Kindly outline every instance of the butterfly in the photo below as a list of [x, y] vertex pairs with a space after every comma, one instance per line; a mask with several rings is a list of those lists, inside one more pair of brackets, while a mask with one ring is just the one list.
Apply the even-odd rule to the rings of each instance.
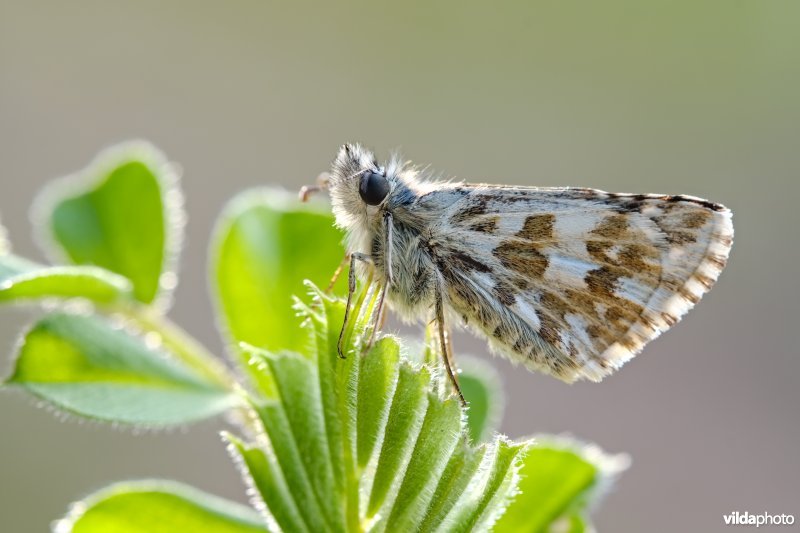
[[569, 382], [584, 379], [599, 381], [635, 356], [649, 342], [674, 325], [712, 287], [726, 264], [733, 240], [732, 213], [727, 207], [689, 195], [617, 194], [586, 188], [553, 188], [475, 184], [434, 180], [429, 174], [396, 157], [382, 164], [360, 144], [346, 144], [340, 149], [328, 176], [316, 187], [303, 191], [303, 196], [317, 189], [328, 189], [336, 225], [344, 231], [350, 265], [346, 319], [356, 285], [357, 263], [365, 263], [381, 288], [376, 316], [380, 317], [385, 302], [405, 320], [435, 320], [445, 368], [463, 404], [448, 338], [449, 324], [462, 323], [487, 341], [492, 351], [522, 365]]

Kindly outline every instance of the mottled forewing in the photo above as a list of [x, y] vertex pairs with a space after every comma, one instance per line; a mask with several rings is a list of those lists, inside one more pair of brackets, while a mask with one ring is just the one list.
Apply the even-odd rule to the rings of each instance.
[[588, 189], [515, 188], [478, 185], [466, 187], [463, 198], [449, 206], [432, 229], [432, 249], [450, 307], [474, 328], [486, 335], [494, 349], [514, 360], [568, 381], [585, 378], [597, 381], [632, 358], [645, 344], [676, 323], [711, 288], [725, 265], [732, 242], [731, 212], [722, 206], [689, 196], [623, 195]]

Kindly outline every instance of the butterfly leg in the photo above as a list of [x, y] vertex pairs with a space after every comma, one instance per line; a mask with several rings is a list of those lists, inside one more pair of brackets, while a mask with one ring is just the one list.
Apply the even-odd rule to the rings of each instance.
[[364, 346], [364, 350], [368, 350], [374, 343], [377, 332], [383, 323], [383, 308], [387, 286], [385, 283], [381, 288], [376, 307], [371, 317], [371, 332], [368, 341]]
[[338, 356], [343, 359], [346, 357], [343, 351], [343, 347], [344, 335], [348, 324], [352, 299], [356, 289], [356, 276], [355, 267], [356, 261], [371, 263], [371, 258], [365, 254], [357, 252], [350, 253], [350, 264], [348, 276], [348, 294], [346, 304], [344, 317], [342, 326], [338, 340], [337, 347]]
[[435, 319], [437, 323], [441, 351], [444, 364], [451, 382], [458, 396], [463, 407], [468, 406], [462, 392], [456, 376], [451, 365], [452, 360], [451, 355], [449, 337], [446, 331], [444, 318], [443, 299], [440, 284], [435, 291]]
[[381, 289], [374, 316], [370, 337], [366, 347], [368, 348], [372, 346], [377, 332], [380, 328], [383, 322], [383, 315], [385, 296], [389, 286], [393, 281], [392, 263], [393, 237], [393, 218], [390, 212], [387, 211], [384, 215], [385, 236], [384, 251], [384, 269], [386, 280]]
[[299, 198], [301, 202], [307, 202], [311, 195], [327, 189], [329, 184], [330, 176], [326, 171], [317, 176], [316, 185], [302, 186], [299, 192]]

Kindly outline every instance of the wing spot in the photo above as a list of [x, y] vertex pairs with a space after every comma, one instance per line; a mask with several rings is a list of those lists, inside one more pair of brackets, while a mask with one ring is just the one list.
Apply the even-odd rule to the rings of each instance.
[[496, 339], [501, 340], [505, 337], [503, 329], [501, 324], [495, 328], [492, 334], [492, 336]]
[[530, 281], [526, 278], [522, 276], [513, 276], [511, 280], [512, 284], [517, 288], [522, 291], [527, 291], [531, 289], [532, 285]]
[[631, 352], [635, 352], [639, 347], [639, 342], [632, 338], [626, 338], [619, 341], [622, 346], [627, 350]]
[[491, 271], [490, 267], [466, 253], [462, 252], [454, 252], [444, 257], [442, 262], [451, 261], [453, 264], [448, 268], [454, 268], [465, 272], [474, 271], [486, 273]]
[[485, 198], [481, 197], [474, 197], [473, 204], [453, 214], [451, 220], [454, 225], [458, 225], [463, 223], [468, 222], [476, 217], [486, 214], [487, 210], [487, 202]]
[[499, 216], [495, 215], [496, 216], [485, 217], [471, 224], [469, 227], [470, 230], [476, 232], [491, 234], [497, 230], [499, 222]]
[[621, 239], [628, 231], [628, 216], [621, 214], [611, 216], [607, 217], [601, 222], [598, 225], [591, 233], [608, 239], [617, 240]]
[[681, 297], [688, 301], [694, 305], [700, 302], [700, 297], [695, 294], [687, 289], [683, 285], [678, 291]]
[[655, 246], [644, 244], [626, 244], [621, 246], [616, 259], [609, 257], [608, 253], [616, 244], [610, 240], [590, 240], [585, 243], [587, 252], [594, 260], [602, 264], [621, 268], [627, 270], [627, 276], [656, 287], [661, 275], [660, 252]]
[[652, 285], [656, 286], [661, 275], [660, 254], [657, 248], [651, 245], [637, 244], [628, 244], [623, 246], [619, 253], [617, 262], [619, 266], [640, 274], [639, 279], [644, 279], [656, 282]]
[[529, 243], [522, 243], [518, 241], [503, 241], [498, 247], [493, 250], [492, 254], [499, 259], [505, 267], [525, 277], [534, 278], [541, 278], [544, 274], [549, 264], [548, 258], [537, 249], [536, 246]]
[[703, 274], [695, 273], [693, 277], [700, 283], [703, 285], [706, 290], [710, 290], [714, 284], [714, 280], [710, 277]]
[[680, 230], [673, 230], [665, 230], [667, 240], [670, 244], [675, 245], [683, 245], [692, 244], [696, 242], [697, 238], [694, 234], [688, 231]]
[[592, 339], [596, 341], [601, 341], [604, 345], [609, 345], [615, 340], [615, 336], [610, 329], [604, 328], [595, 324], [592, 324], [587, 327], [587, 333]]
[[650, 330], [654, 332], [657, 328], [657, 323], [653, 319], [653, 318], [648, 315], [643, 313], [639, 318], [643, 325]]
[[509, 285], [504, 282], [500, 281], [493, 288], [493, 293], [503, 305], [510, 306], [514, 305], [516, 301], [515, 291]]
[[715, 255], [711, 255], [706, 258], [716, 269], [721, 270], [726, 266], [727, 261], [725, 257]]
[[545, 341], [554, 346], [560, 346], [560, 330], [558, 322], [548, 315], [543, 313], [540, 316], [540, 327], [538, 333]]
[[700, 228], [705, 225], [711, 216], [710, 212], [706, 210], [696, 210], [689, 213], [685, 214], [682, 221], [685, 226], [689, 228], [695, 229]]
[[537, 214], [526, 217], [522, 228], [515, 235], [521, 238], [536, 242], [548, 241], [553, 239], [554, 232], [553, 232], [555, 217], [553, 214]]
[[614, 292], [616, 291], [619, 278], [625, 275], [619, 271], [620, 270], [605, 266], [600, 268], [589, 271], [586, 275], [584, 279], [590, 291], [599, 296], [606, 296], [611, 298], [615, 298]]

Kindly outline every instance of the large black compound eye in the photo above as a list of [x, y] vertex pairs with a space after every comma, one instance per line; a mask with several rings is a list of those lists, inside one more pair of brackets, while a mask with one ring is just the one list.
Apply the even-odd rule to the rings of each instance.
[[377, 206], [384, 200], [390, 191], [390, 186], [389, 182], [385, 176], [372, 172], [367, 172], [362, 175], [359, 188], [359, 193], [362, 200], [368, 205]]

